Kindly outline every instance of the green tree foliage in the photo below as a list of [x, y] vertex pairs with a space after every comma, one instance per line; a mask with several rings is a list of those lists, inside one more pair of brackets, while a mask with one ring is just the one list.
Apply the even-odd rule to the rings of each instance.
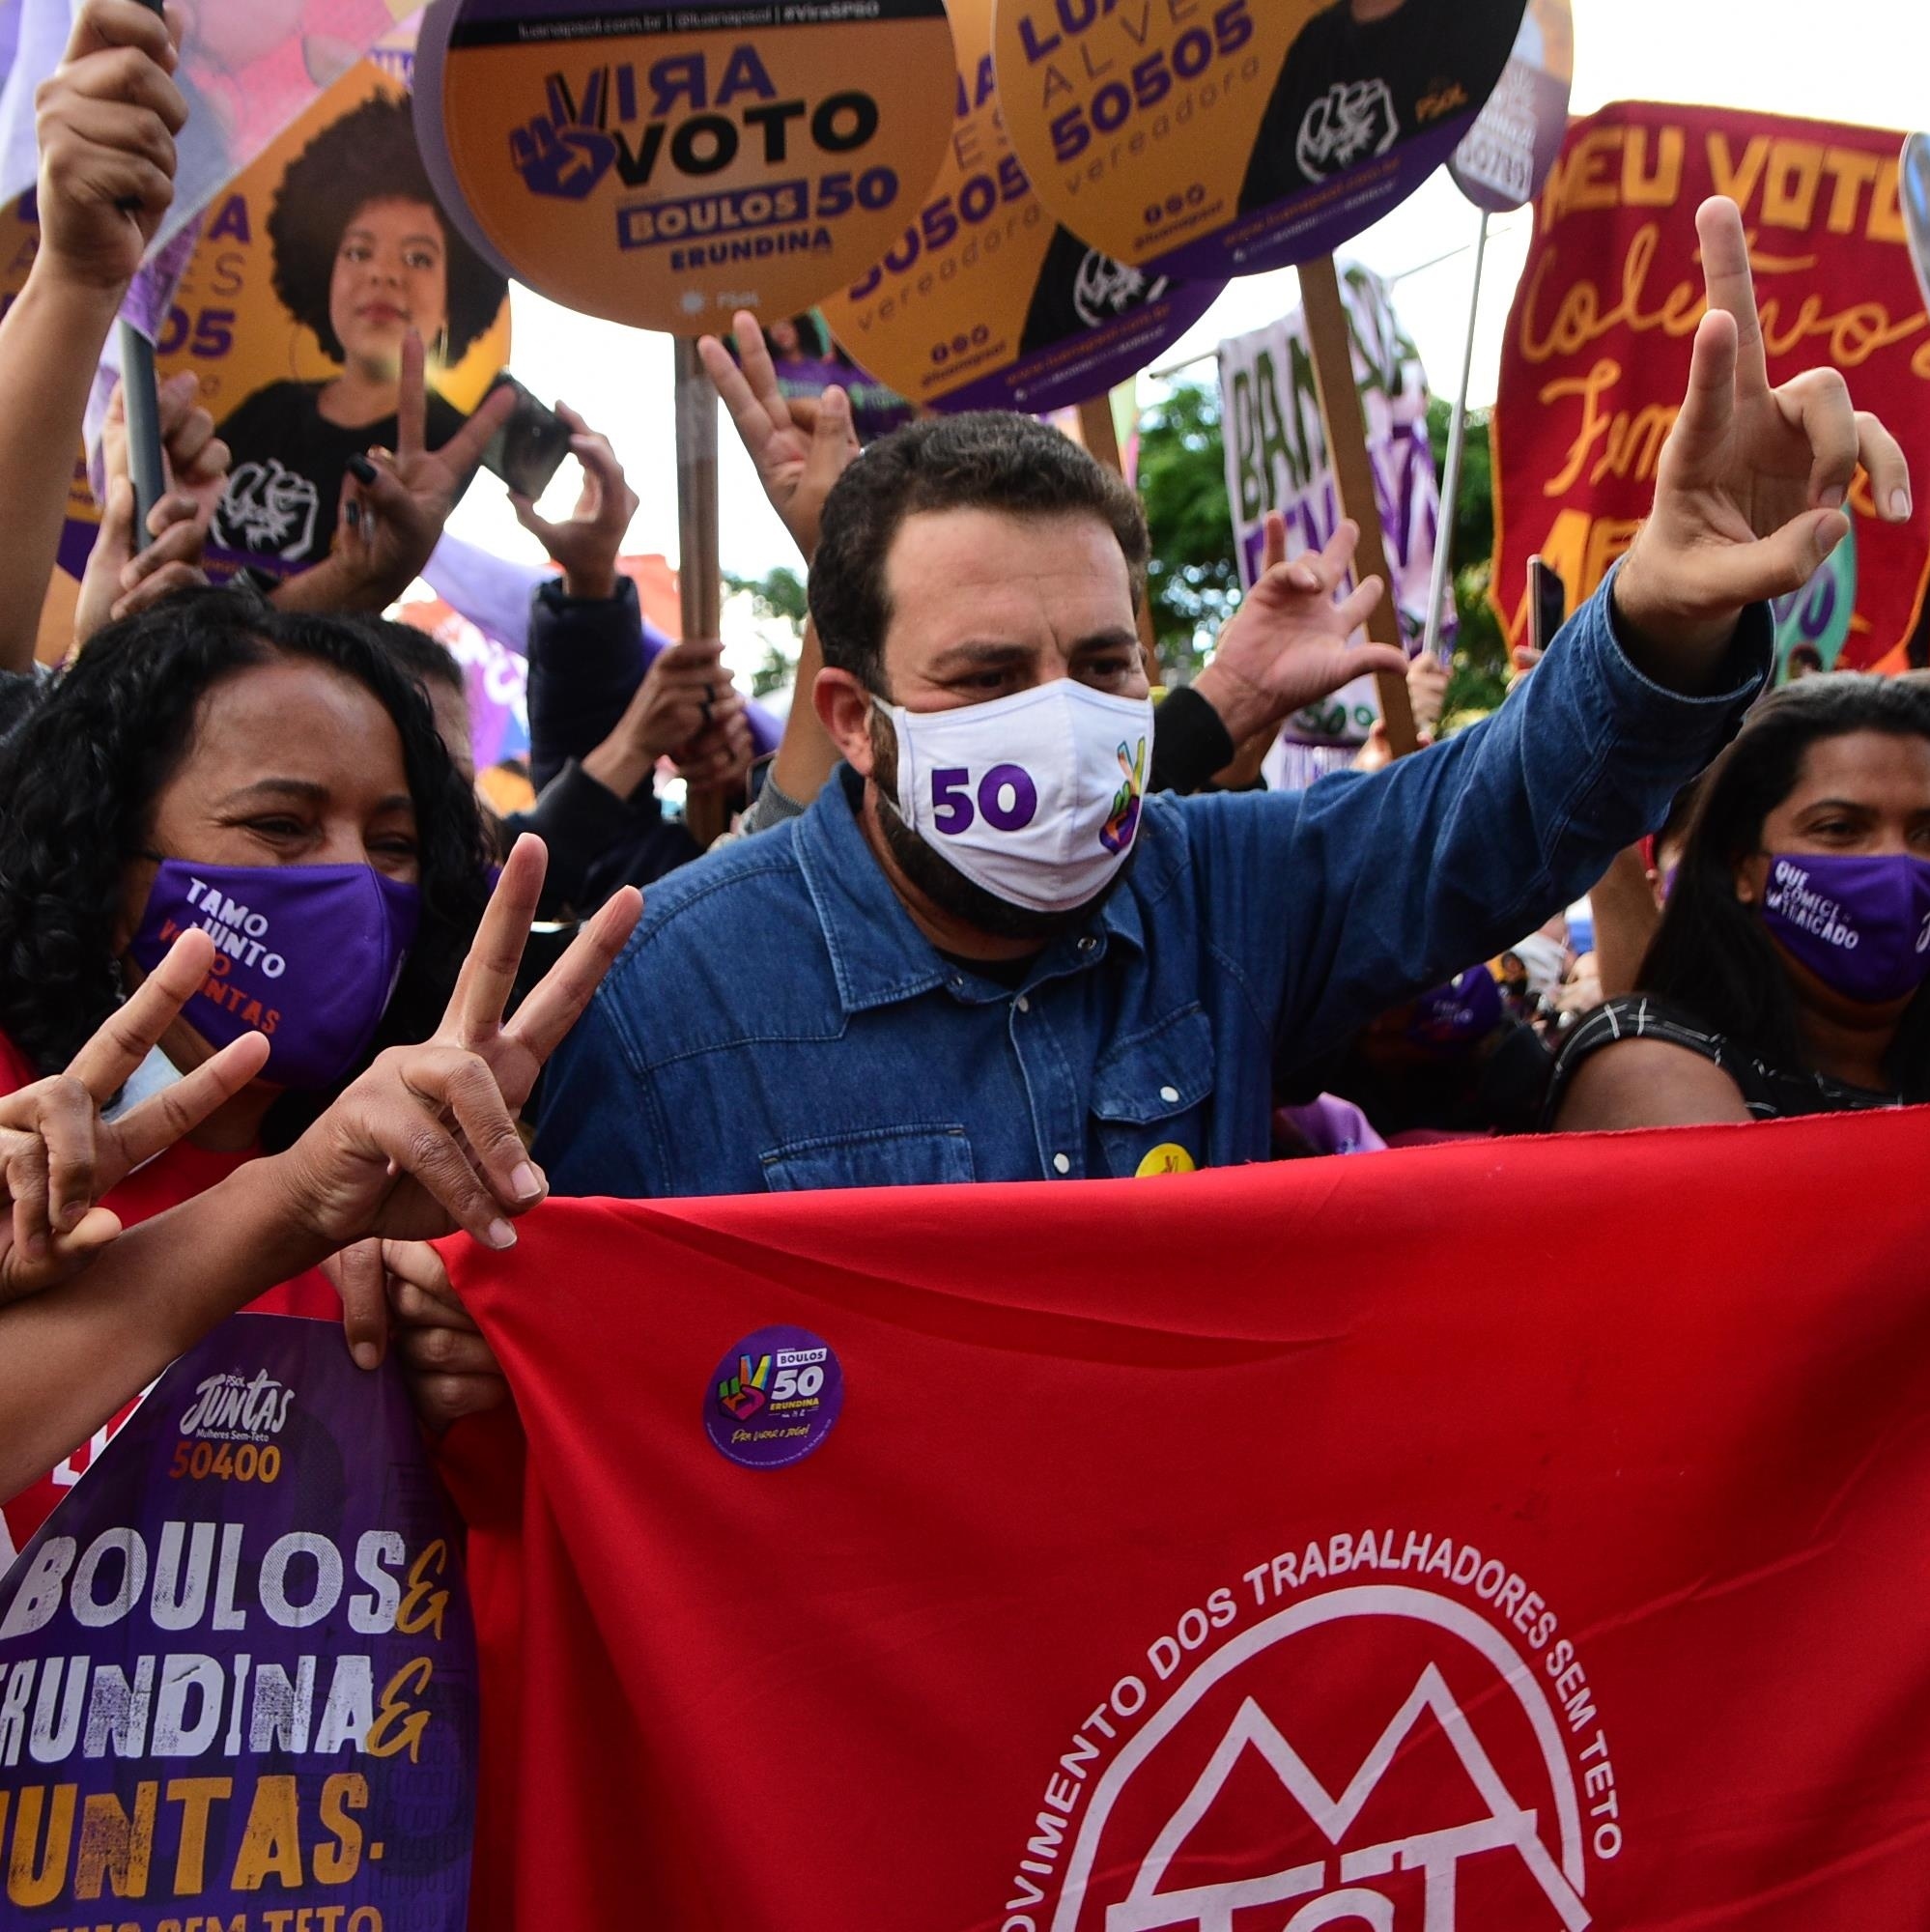
[[[1506, 694], [1509, 661], [1504, 638], [1488, 599], [1494, 546], [1491, 447], [1489, 412], [1469, 412], [1453, 523], [1454, 597], [1460, 624], [1445, 708], [1448, 720], [1479, 716], [1497, 707]], [[1453, 406], [1437, 397], [1430, 403], [1428, 425], [1437, 476], [1443, 473]]]
[[[1159, 653], [1169, 679], [1188, 678], [1204, 661], [1215, 633], [1238, 603], [1239, 583], [1225, 473], [1217, 389], [1207, 384], [1180, 384], [1142, 421], [1138, 479], [1153, 540], [1149, 593]], [[1470, 415], [1454, 520], [1455, 597], [1461, 624], [1448, 696], [1449, 716], [1477, 716], [1498, 705], [1506, 690], [1507, 655], [1501, 632], [1486, 598], [1493, 546], [1490, 444], [1486, 412]], [[1430, 407], [1429, 428], [1437, 472], [1443, 468], [1451, 405], [1436, 399]]]
[[1237, 604], [1240, 588], [1226, 483], [1217, 391], [1200, 384], [1177, 385], [1165, 402], [1142, 420], [1137, 481], [1152, 536], [1149, 592], [1158, 651], [1169, 681], [1185, 680], [1203, 662], [1214, 635]]
[[780, 566], [761, 579], [746, 579], [724, 572], [724, 581], [728, 593], [748, 593], [760, 619], [787, 626], [793, 639], [788, 650], [777, 643], [770, 644], [764, 662], [752, 674], [752, 696], [762, 698], [785, 688], [793, 679], [805, 623], [809, 614], [806, 583], [792, 571]]

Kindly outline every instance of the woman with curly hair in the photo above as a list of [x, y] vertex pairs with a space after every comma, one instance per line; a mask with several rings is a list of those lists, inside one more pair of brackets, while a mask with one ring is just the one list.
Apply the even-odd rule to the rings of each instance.
[[[233, 454], [229, 481], [212, 531], [213, 543], [290, 573], [316, 562], [330, 550], [345, 472], [372, 446], [396, 446], [403, 342], [412, 331], [420, 336], [434, 363], [454, 364], [490, 327], [506, 296], [506, 280], [482, 260], [444, 217], [418, 155], [408, 100], [377, 96], [325, 129], [290, 163], [268, 219], [276, 292], [295, 321], [307, 327], [342, 372], [326, 383], [277, 382], [248, 396], [218, 428]], [[463, 414], [432, 390], [428, 399], [427, 444], [438, 449], [462, 426]]]
[[1602, 1129], [1753, 1120], [1930, 1101], [1930, 686], [1916, 678], [1835, 673], [1784, 688], [1761, 704], [1701, 783], [1672, 888], [1632, 993], [1609, 1001], [1575, 1029], [1556, 1066], [1547, 1119], [1557, 1130]]
[[[375, 637], [352, 622], [279, 613], [228, 592], [200, 592], [103, 629], [0, 748], [0, 1091], [14, 1092], [64, 1070], [183, 934], [199, 926], [213, 940], [213, 967], [124, 1090], [124, 1107], [165, 1090], [249, 1031], [268, 1036], [267, 1065], [177, 1145], [129, 1175], [102, 1200], [125, 1225], [145, 1220], [222, 1181], [264, 1148], [289, 1147], [383, 1047], [427, 1039], [436, 1032], [485, 901], [485, 853], [473, 796], [454, 771], [420, 691]], [[336, 1292], [311, 1267], [257, 1304], [278, 1312], [341, 1318]], [[48, 1477], [0, 1511], [17, 1548], [63, 1491]]]

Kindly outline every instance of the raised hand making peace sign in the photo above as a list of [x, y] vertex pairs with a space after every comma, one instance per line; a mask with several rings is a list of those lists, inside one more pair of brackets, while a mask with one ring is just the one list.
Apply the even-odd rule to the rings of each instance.
[[344, 483], [335, 546], [327, 559], [278, 586], [271, 599], [279, 608], [328, 611], [383, 610], [400, 596], [425, 564], [492, 436], [515, 409], [515, 395], [507, 385], [494, 392], [445, 443], [434, 450], [426, 448], [427, 398], [424, 344], [412, 329], [402, 345], [395, 450], [377, 449], [353, 460]]
[[1737, 205], [1719, 196], [1704, 203], [1697, 213], [1709, 307], [1694, 340], [1688, 395], [1660, 457], [1654, 507], [1615, 580], [1615, 606], [1636, 635], [1627, 641], [1665, 682], [1687, 689], [1710, 675], [1745, 607], [1794, 591], [1805, 583], [1851, 527], [1843, 507], [1859, 465], [1867, 472], [1877, 514], [1884, 522], [1902, 523], [1912, 514], [1908, 468], [1898, 443], [1871, 413], [1855, 410], [1845, 379], [1831, 367], [1808, 371], [1772, 390], [1745, 229]]
[[506, 863], [438, 1031], [427, 1042], [386, 1050], [274, 1164], [290, 1221], [334, 1246], [370, 1236], [424, 1241], [463, 1229], [491, 1247], [507, 1247], [516, 1237], [508, 1217], [534, 1206], [546, 1190], [516, 1131], [515, 1119], [546, 1061], [581, 1014], [636, 923], [642, 902], [635, 889], [621, 890], [591, 919], [509, 1021], [503, 1017], [540, 895], [547, 860], [541, 840], [525, 836]]
[[250, 1033], [118, 1123], [100, 1123], [97, 1111], [208, 972], [213, 949], [205, 933], [187, 933], [65, 1074], [0, 1102], [0, 1156], [14, 1215], [0, 1221], [0, 1497], [11, 1496], [126, 1405], [172, 1359], [250, 1300], [364, 1236], [415, 1243], [464, 1228], [495, 1247], [514, 1241], [508, 1219], [538, 1203], [546, 1187], [525, 1157], [513, 1121], [542, 1065], [582, 1011], [636, 923], [642, 902], [632, 888], [613, 896], [508, 1021], [503, 1016], [546, 868], [542, 841], [525, 837], [510, 856], [438, 1033], [423, 1044], [385, 1051], [286, 1152], [247, 1160], [210, 1189], [121, 1235], [116, 1217], [91, 1204], [132, 1164], [166, 1146], [261, 1071], [267, 1041]]
[[42, 1291], [78, 1272], [122, 1232], [118, 1216], [96, 1204], [129, 1173], [172, 1145], [254, 1079], [269, 1056], [266, 1037], [250, 1033], [227, 1045], [182, 1080], [109, 1122], [100, 1114], [138, 1068], [189, 997], [206, 981], [214, 958], [214, 946], [205, 931], [185, 931], [127, 1002], [114, 1010], [64, 1071], [0, 1097], [0, 1181], [10, 1212], [0, 1223], [0, 1304]]
[[823, 504], [831, 489], [860, 450], [846, 391], [834, 385], [815, 400], [784, 397], [755, 315], [742, 309], [732, 318], [737, 359], [718, 337], [704, 336], [697, 343], [700, 358], [733, 420], [772, 505], [785, 525], [809, 565], [815, 553]]

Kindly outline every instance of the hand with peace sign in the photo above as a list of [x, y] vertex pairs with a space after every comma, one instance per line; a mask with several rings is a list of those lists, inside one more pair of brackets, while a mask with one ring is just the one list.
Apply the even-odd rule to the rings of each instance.
[[[0, 1498], [13, 1495], [137, 1395], [168, 1362], [263, 1292], [368, 1235], [409, 1243], [465, 1229], [497, 1248], [515, 1240], [508, 1219], [535, 1205], [546, 1189], [523, 1151], [513, 1121], [544, 1062], [576, 1021], [636, 924], [642, 901], [633, 888], [613, 896], [507, 1022], [502, 1018], [546, 870], [542, 841], [525, 836], [511, 853], [436, 1037], [421, 1045], [385, 1051], [286, 1152], [248, 1160], [209, 1190], [120, 1235], [113, 1216], [88, 1205], [132, 1163], [163, 1148], [260, 1071], [268, 1042], [252, 1033], [112, 1127], [93, 1118], [99, 1097], [119, 1084], [211, 967], [207, 935], [188, 933], [61, 1079], [22, 1091], [0, 1110], [0, 1158], [25, 1225], [0, 1235]], [[90, 1260], [84, 1279], [62, 1281]]]
[[737, 359], [717, 337], [700, 337], [697, 353], [729, 412], [774, 509], [786, 526], [809, 566], [816, 549], [823, 503], [831, 489], [860, 450], [847, 393], [841, 387], [830, 386], [814, 401], [783, 396], [760, 327], [753, 313], [743, 309], [732, 317]]
[[205, 982], [214, 959], [213, 941], [199, 929], [184, 932], [128, 1000], [111, 1014], [65, 1070], [0, 1098], [0, 1181], [10, 1212], [0, 1224], [0, 1306], [37, 1293], [77, 1274], [122, 1233], [120, 1220], [98, 1202], [133, 1170], [170, 1147], [249, 1083], [267, 1061], [269, 1042], [253, 1032], [230, 1043], [184, 1078], [110, 1122], [100, 1114], [147, 1057], [188, 998]]
[[1845, 379], [1833, 367], [1809, 370], [1772, 390], [1743, 219], [1734, 202], [1717, 196], [1703, 203], [1697, 216], [1709, 307], [1695, 335], [1687, 399], [1660, 456], [1654, 506], [1615, 581], [1614, 599], [1638, 660], [1672, 687], [1692, 688], [1713, 675], [1745, 607], [1800, 589], [1850, 530], [1843, 507], [1859, 466], [1866, 471], [1879, 519], [1901, 524], [1912, 515], [1908, 468], [1898, 443], [1871, 412], [1855, 410]]
[[542, 1200], [546, 1185], [528, 1159], [514, 1121], [547, 1060], [583, 1010], [641, 915], [641, 895], [625, 887], [582, 927], [569, 949], [506, 1022], [503, 1017], [542, 887], [547, 856], [541, 840], [525, 835], [509, 855], [437, 1034], [424, 1043], [386, 1050], [272, 1166], [288, 1222], [333, 1248], [369, 1236], [426, 1241], [462, 1229], [494, 1249], [515, 1243], [511, 1220]]
[[335, 543], [329, 558], [278, 586], [270, 599], [278, 608], [326, 611], [381, 611], [396, 600], [421, 571], [490, 440], [515, 409], [515, 392], [507, 385], [494, 392], [444, 444], [433, 451], [426, 448], [427, 399], [424, 347], [419, 333], [412, 329], [402, 344], [396, 450], [375, 449], [353, 461], [344, 482]]

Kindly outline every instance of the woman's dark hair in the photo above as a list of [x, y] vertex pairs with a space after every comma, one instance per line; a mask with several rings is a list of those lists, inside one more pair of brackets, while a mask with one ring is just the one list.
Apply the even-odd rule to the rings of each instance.
[[463, 668], [449, 649], [429, 633], [403, 621], [378, 617], [364, 617], [355, 619], [419, 685], [441, 684], [459, 694], [467, 694], [467, 681]]
[[[420, 933], [370, 1052], [427, 1037], [440, 1019], [486, 898], [484, 839], [473, 794], [453, 770], [421, 690], [380, 641], [355, 622], [286, 613], [231, 590], [184, 593], [99, 632], [0, 748], [0, 1028], [44, 1075], [64, 1067], [123, 997], [113, 937], [123, 910], [126, 867], [151, 845], [153, 802], [194, 749], [197, 709], [206, 691], [227, 677], [283, 659], [313, 660], [364, 685], [396, 723], [417, 823], [422, 907]], [[315, 1097], [290, 1094], [277, 1110], [276, 1136], [306, 1122]]]
[[[1803, 680], [1774, 693], [1752, 712], [1735, 742], [1705, 775], [1670, 896], [1638, 976], [1638, 990], [1679, 1003], [1709, 1027], [1748, 1047], [1774, 1065], [1796, 1071], [1805, 1065], [1794, 989], [1761, 917], [1735, 896], [1735, 867], [1762, 849], [1765, 818], [1794, 790], [1808, 748], [1827, 738], [1866, 731], [1930, 739], [1930, 687], [1912, 679], [1836, 672]], [[1897, 1090], [1914, 1098], [1930, 1098], [1930, 986], [1928, 981], [1905, 1011], [1887, 1066]]]
[[819, 548], [810, 572], [809, 595], [826, 664], [853, 673], [871, 691], [884, 694], [884, 639], [892, 617], [886, 581], [888, 554], [904, 520], [922, 512], [979, 507], [1028, 519], [1079, 513], [1107, 525], [1125, 558], [1135, 610], [1143, 598], [1150, 545], [1144, 514], [1134, 490], [1060, 432], [1031, 416], [1002, 412], [976, 412], [921, 420], [881, 439], [846, 469], [826, 497]]
[[[788, 318], [798, 339], [799, 353], [807, 358], [820, 359], [832, 355], [833, 345], [828, 327], [815, 311], [805, 311]], [[765, 330], [766, 348], [776, 361], [786, 357], [773, 340], [770, 331]]]
[[445, 216], [417, 151], [410, 101], [378, 96], [321, 131], [287, 167], [266, 224], [272, 247], [274, 291], [291, 314], [314, 332], [325, 354], [339, 364], [347, 355], [329, 321], [329, 294], [334, 265], [343, 236], [355, 213], [372, 201], [396, 199], [425, 203], [434, 210], [444, 241], [447, 283], [447, 362], [453, 365], [491, 326], [507, 293], [507, 280], [481, 258]]

